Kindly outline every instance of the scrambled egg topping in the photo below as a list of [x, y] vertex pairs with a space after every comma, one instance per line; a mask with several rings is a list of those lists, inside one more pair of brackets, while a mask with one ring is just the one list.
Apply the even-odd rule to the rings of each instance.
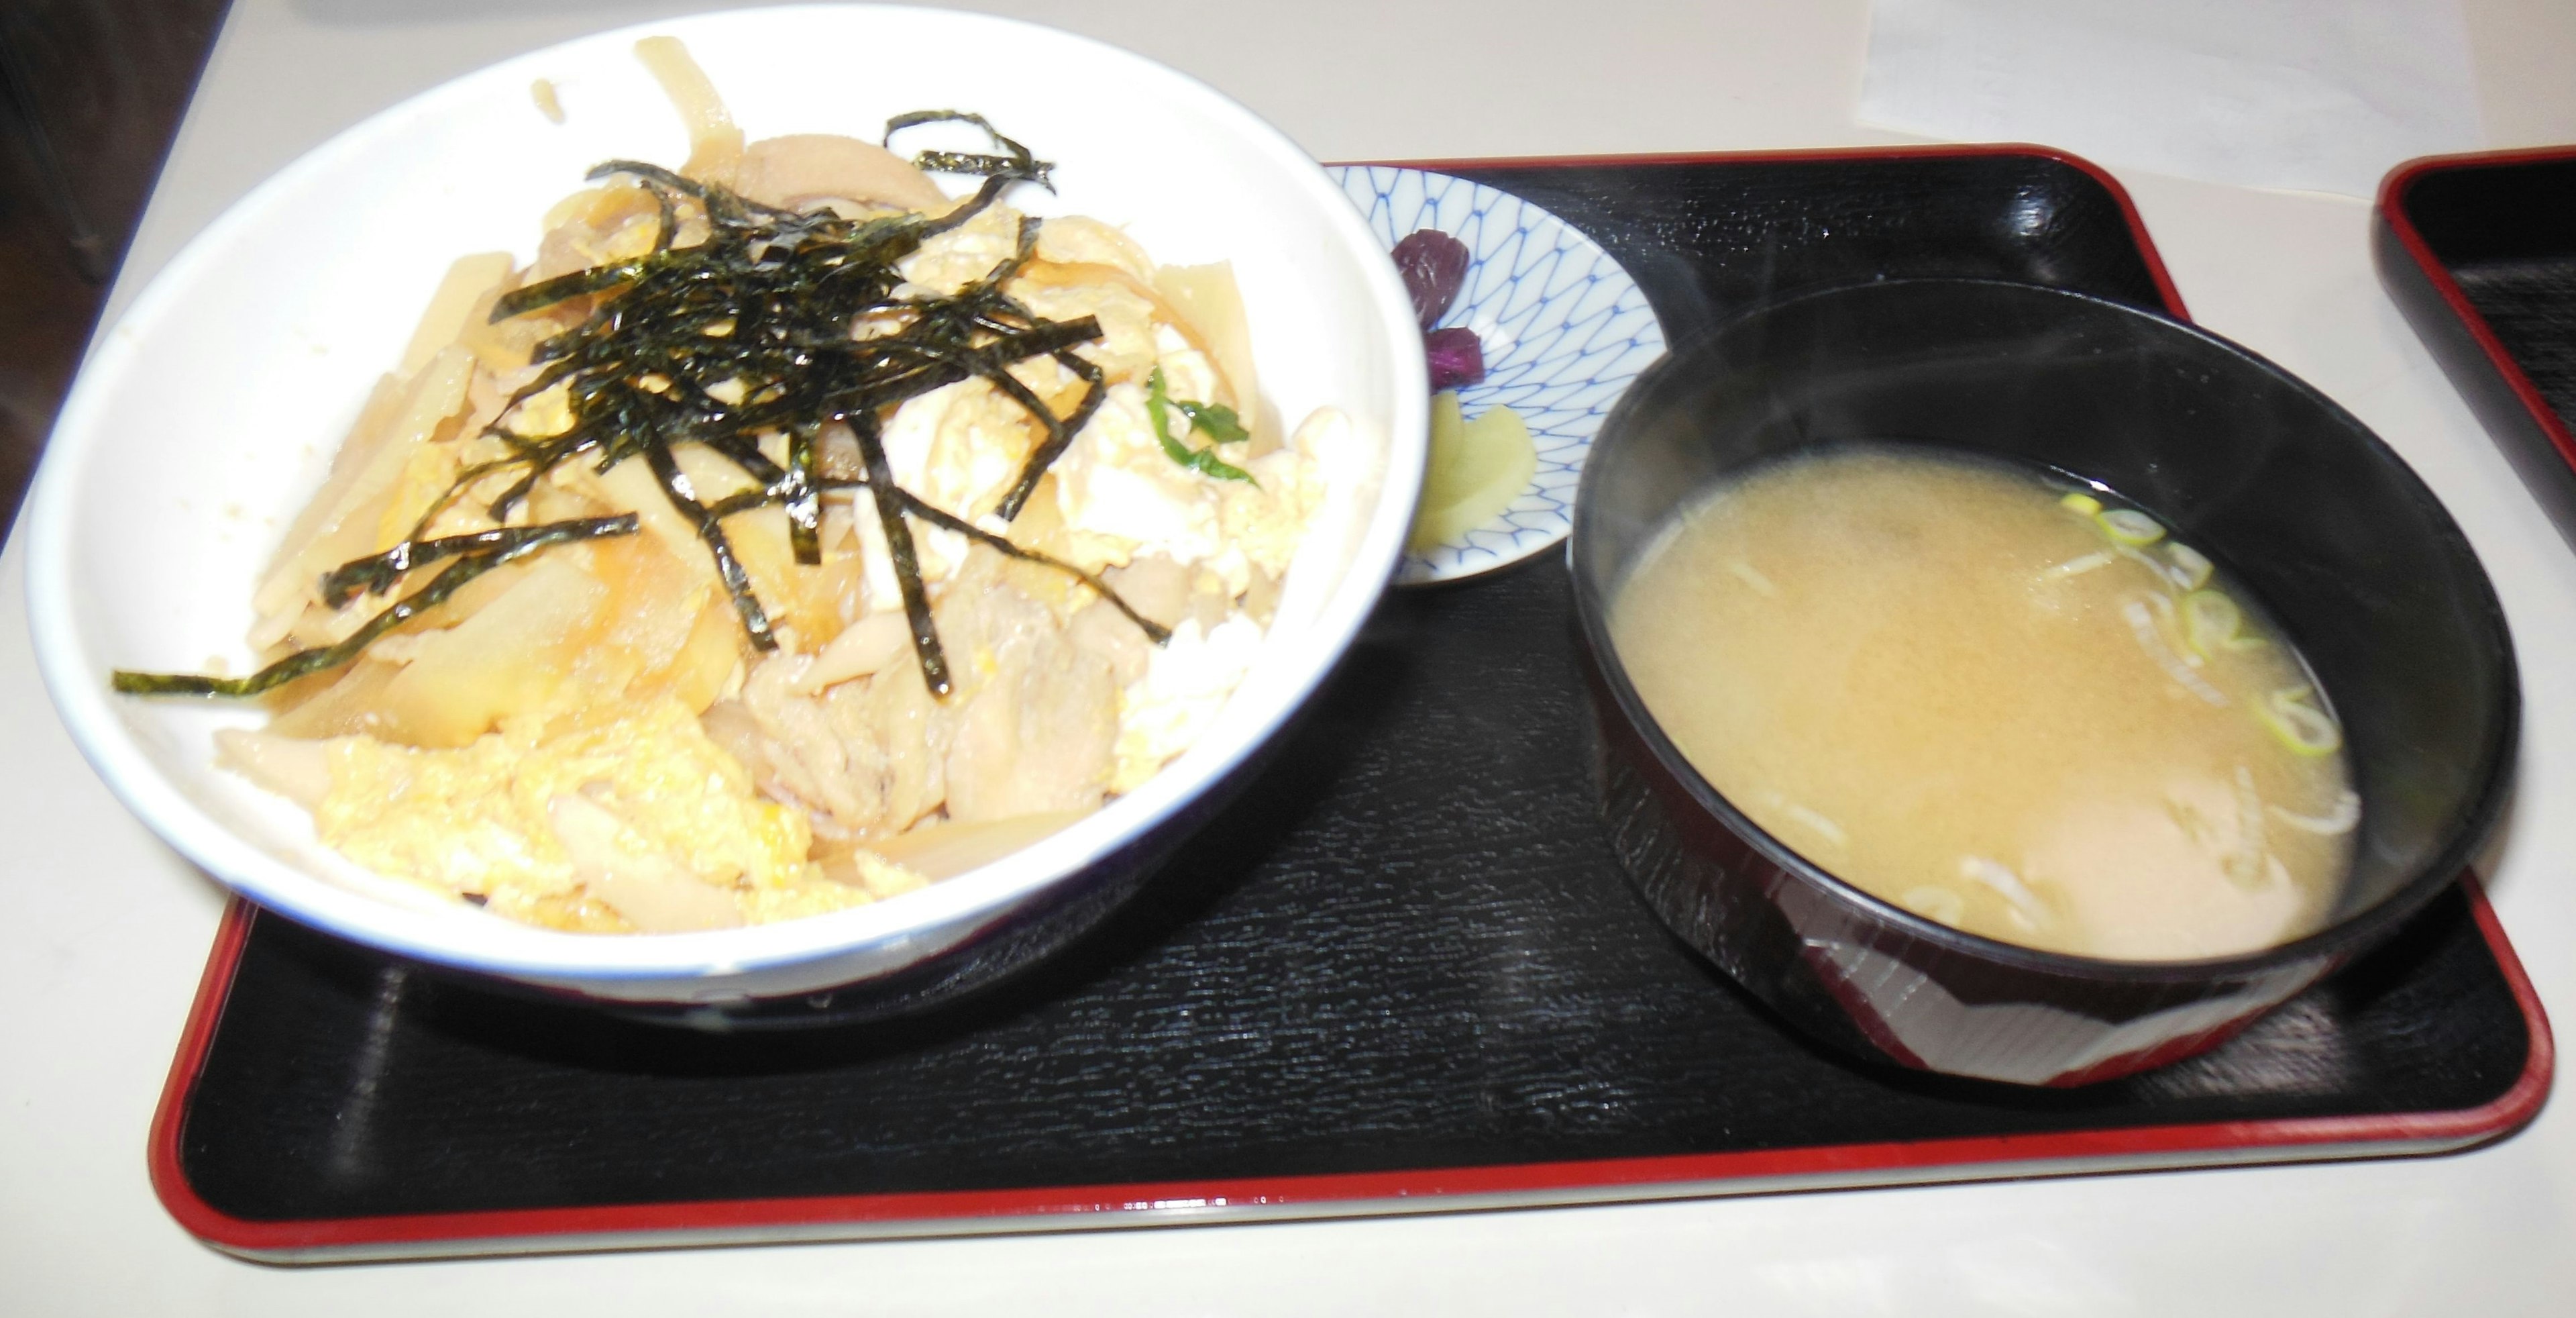
[[[368, 868], [461, 895], [503, 916], [560, 928], [612, 932], [707, 928], [825, 913], [915, 889], [928, 878], [835, 830], [816, 843], [834, 800], [936, 800], [943, 746], [924, 746], [929, 767], [868, 766], [851, 729], [903, 725], [915, 736], [1040, 736], [1025, 730], [933, 732], [920, 700], [840, 701], [831, 686], [897, 670], [920, 686], [900, 638], [901, 596], [878, 519], [864, 502], [827, 509], [822, 568], [793, 565], [778, 508], [736, 515], [727, 525], [758, 593], [779, 618], [791, 677], [757, 677], [691, 528], [660, 500], [638, 462], [603, 474], [569, 469], [533, 496], [559, 516], [631, 507], [668, 559], [627, 547], [565, 552], [521, 582], [522, 646], [486, 645], [511, 611], [383, 641], [331, 691], [272, 726], [290, 737], [328, 737], [328, 786], [312, 803], [321, 840]], [[1038, 261], [1010, 291], [1041, 318], [1097, 317], [1103, 338], [1076, 349], [1114, 383], [1015, 525], [993, 515], [1043, 431], [991, 382], [973, 378], [909, 400], [883, 428], [897, 483], [936, 506], [1094, 572], [1156, 569], [1173, 586], [1167, 646], [1118, 632], [1114, 748], [1100, 773], [1110, 796], [1135, 789], [1201, 736], [1255, 662], [1282, 579], [1325, 494], [1324, 467], [1351, 438], [1348, 420], [1326, 409], [1289, 436], [1259, 433], [1222, 451], [1250, 480], [1220, 480], [1175, 462], [1154, 430], [1145, 380], [1159, 367], [1170, 399], [1213, 401], [1253, 386], [1218, 347], [1184, 331], [1149, 258], [1116, 228], [1067, 217], [1039, 229]], [[380, 391], [383, 414], [419, 433], [377, 449], [383, 499], [366, 507], [377, 548], [395, 542], [491, 444], [476, 434], [518, 369], [465, 314], [456, 340]], [[1021, 216], [996, 204], [900, 263], [908, 290], [946, 295], [986, 274], [1015, 251]], [[536, 274], [628, 256], [650, 244], [653, 218], [597, 189], [565, 202]], [[991, 575], [963, 580], [975, 548], [965, 536], [913, 522], [922, 578], [933, 589], [981, 590]], [[365, 617], [290, 600], [271, 581], [259, 637], [344, 635]], [[1042, 356], [1009, 369], [1059, 415], [1069, 414], [1087, 386], [1079, 375]], [[1066, 576], [1014, 578], [1064, 628], [1094, 597]], [[523, 434], [561, 433], [574, 419], [558, 388], [514, 414]], [[558, 672], [487, 673], [446, 652], [553, 655]], [[706, 498], [730, 493], [740, 474], [684, 449], [675, 455]], [[434, 735], [458, 704], [406, 697], [411, 687], [479, 697], [456, 736]], [[992, 676], [994, 642], [959, 655], [969, 685]], [[566, 604], [539, 608], [535, 579], [599, 581], [554, 591]], [[711, 702], [754, 711], [719, 736]]]
[[808, 857], [812, 834], [801, 812], [758, 797], [744, 767], [708, 739], [691, 710], [665, 697], [538, 740], [524, 728], [504, 729], [454, 749], [421, 749], [352, 736], [330, 743], [330, 787], [314, 814], [324, 842], [369, 868], [480, 896], [499, 912], [540, 923], [611, 929], [635, 924], [584, 890], [599, 875], [589, 859], [566, 848], [559, 819], [573, 800], [585, 816], [608, 818], [616, 833], [592, 850], [648, 872], [659, 862], [737, 898], [754, 919], [814, 914], [871, 901], [874, 886], [911, 887], [888, 866], [877, 885], [855, 887], [827, 879]]

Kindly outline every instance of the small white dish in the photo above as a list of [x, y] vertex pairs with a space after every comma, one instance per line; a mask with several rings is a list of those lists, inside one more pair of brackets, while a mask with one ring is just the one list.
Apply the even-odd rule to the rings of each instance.
[[1632, 277], [1590, 238], [1536, 205], [1489, 186], [1437, 172], [1394, 166], [1355, 165], [1330, 168], [1385, 248], [1423, 228], [1444, 232], [1468, 248], [1472, 262], [1456, 300], [1438, 324], [1473, 329], [1483, 350], [1486, 374], [1480, 383], [1458, 389], [1462, 411], [1470, 419], [1495, 406], [1510, 406], [1529, 427], [1538, 454], [1532, 482], [1498, 519], [1468, 533], [1463, 541], [1406, 554], [1398, 576], [1400, 584], [1444, 583], [1520, 562], [1563, 541], [1571, 530], [1573, 501], [1585, 457], [1604, 417], [1641, 371], [1665, 354], [1662, 327]]
[[[698, 15], [583, 38], [470, 73], [358, 124], [266, 181], [191, 242], [102, 337], [60, 416], [25, 514], [30, 623], [42, 672], [72, 737], [124, 804], [191, 860], [266, 908], [394, 954], [601, 997], [644, 1002], [714, 1002], [816, 992], [910, 967], [1007, 926], [1072, 877], [1135, 864], [1212, 812], [1206, 797], [1278, 731], [1345, 651], [1394, 571], [1421, 479], [1429, 404], [1414, 314], [1393, 265], [1326, 174], [1282, 134], [1205, 84], [1133, 54], [1048, 28], [966, 12], [821, 5]], [[1328, 468], [1332, 493], [1292, 568], [1263, 653], [1200, 742], [1141, 787], [1046, 840], [977, 870], [886, 902], [807, 919], [700, 933], [601, 937], [518, 925], [358, 867], [321, 845], [303, 811], [214, 766], [213, 732], [262, 721], [254, 707], [115, 696], [110, 670], [248, 672], [251, 587], [378, 376], [393, 365], [450, 261], [473, 251], [532, 253], [544, 214], [598, 162], [622, 157], [676, 165], [688, 152], [683, 123], [632, 48], [649, 34], [681, 39], [750, 137], [825, 131], [876, 139], [889, 115], [922, 108], [976, 109], [1056, 163], [1056, 196], [1020, 187], [1010, 201], [1040, 214], [1084, 214], [1122, 225], [1160, 262], [1232, 261], [1247, 307], [1264, 391], [1291, 420], [1328, 404], [1352, 419], [1352, 442]], [[531, 91], [544, 80], [564, 114], [553, 123]]]

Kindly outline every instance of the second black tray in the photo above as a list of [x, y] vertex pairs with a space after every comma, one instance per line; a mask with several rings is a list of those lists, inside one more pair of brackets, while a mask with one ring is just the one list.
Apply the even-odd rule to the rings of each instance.
[[2383, 282], [2468, 403], [2570, 543], [2576, 544], [2576, 350], [2576, 146], [2419, 159], [2400, 166], [2386, 177], [2374, 216], [2374, 251]]

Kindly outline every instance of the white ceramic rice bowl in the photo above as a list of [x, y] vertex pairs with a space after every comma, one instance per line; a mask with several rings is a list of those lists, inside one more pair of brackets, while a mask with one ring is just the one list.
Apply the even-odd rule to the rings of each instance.
[[[42, 671], [71, 734], [111, 788], [155, 831], [225, 884], [294, 919], [403, 956], [607, 999], [649, 1003], [721, 1002], [819, 991], [912, 967], [1010, 921], [1047, 891], [1151, 835], [1189, 826], [1188, 805], [1272, 737], [1345, 651], [1396, 564], [1424, 465], [1427, 388], [1410, 303], [1391, 264], [1334, 182], [1284, 136], [1206, 85], [1132, 54], [1057, 31], [982, 15], [885, 7], [814, 6], [701, 15], [588, 37], [482, 69], [368, 119], [268, 180], [187, 245], [95, 347], [55, 429], [26, 512], [30, 622]], [[888, 902], [800, 921], [692, 934], [594, 937], [521, 926], [356, 866], [320, 845], [304, 811], [214, 767], [213, 732], [263, 719], [244, 705], [122, 698], [109, 690], [112, 669], [249, 671], [250, 590], [374, 381], [394, 364], [448, 263], [476, 250], [532, 255], [543, 214], [598, 162], [620, 156], [676, 165], [688, 151], [684, 126], [631, 47], [657, 33], [682, 39], [751, 137], [834, 131], [873, 140], [889, 115], [917, 108], [972, 108], [1057, 163], [1055, 198], [1021, 186], [1009, 201], [1038, 214], [1084, 214], [1124, 225], [1161, 263], [1231, 260], [1246, 299], [1264, 391], [1291, 425], [1318, 405], [1348, 414], [1357, 440], [1331, 469], [1336, 494], [1294, 564], [1266, 651], [1205, 737], [1148, 784], [1042, 843], [981, 869]], [[542, 116], [531, 85], [551, 81], [567, 121]]]

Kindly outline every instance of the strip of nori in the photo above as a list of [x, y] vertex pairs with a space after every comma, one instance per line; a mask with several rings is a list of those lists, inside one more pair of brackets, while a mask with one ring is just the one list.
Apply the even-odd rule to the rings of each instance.
[[1071, 574], [1098, 593], [1139, 628], [1159, 647], [1169, 642], [1169, 629], [1141, 615], [1100, 578], [1090, 572], [1037, 551], [1027, 549], [927, 503], [899, 488], [897, 492], [908, 512], [936, 525], [993, 548], [1007, 556], [1048, 566]]
[[113, 690], [128, 694], [240, 697], [258, 695], [298, 679], [351, 663], [375, 639], [439, 604], [468, 582], [504, 564], [557, 543], [634, 533], [636, 520], [630, 515], [622, 518], [590, 519], [514, 529], [529, 532], [498, 549], [467, 553], [455, 559], [425, 586], [374, 616], [343, 640], [332, 645], [297, 651], [241, 679], [188, 674], [150, 674], [119, 670], [112, 675]]
[[348, 562], [324, 575], [319, 586], [324, 606], [337, 610], [361, 594], [380, 595], [389, 592], [401, 576], [418, 566], [479, 552], [507, 550], [529, 541], [543, 539], [553, 542], [628, 534], [637, 529], [638, 515], [630, 513], [605, 518], [581, 519], [538, 526], [508, 526], [432, 540], [407, 539], [384, 552]]
[[1040, 411], [1049, 435], [1030, 455], [1015, 482], [995, 510], [1006, 521], [1014, 521], [1044, 475], [1076, 437], [1104, 401], [1107, 388], [1103, 371], [1095, 364], [1066, 350], [1052, 354], [1057, 362], [1086, 381], [1087, 391], [1071, 416], [1058, 420], [1049, 409]]
[[795, 561], [804, 565], [818, 565], [822, 562], [819, 535], [821, 512], [820, 489], [815, 479], [816, 437], [813, 427], [798, 427], [790, 436], [789, 462], [779, 484], [783, 491], [790, 541]]
[[755, 649], [773, 651], [778, 644], [762, 604], [752, 590], [748, 574], [736, 557], [720, 523], [694, 496], [694, 491], [667, 446], [655, 446], [646, 450], [645, 457], [671, 505], [692, 523], [714, 561], [719, 576]]
[[858, 439], [872, 497], [895, 570], [925, 684], [935, 697], [944, 698], [953, 691], [944, 654], [937, 634], [909, 528], [905, 521], [901, 490], [894, 483], [875, 417], [863, 411], [847, 418]]
[[[992, 548], [1012, 558], [1039, 564], [1072, 576], [1109, 601], [1124, 616], [1130, 619], [1158, 646], [1168, 643], [1170, 630], [1140, 614], [1104, 580], [1089, 571], [1037, 550], [1029, 549], [941, 509], [896, 486], [905, 512]], [[720, 519], [785, 501], [782, 489], [741, 492], [705, 506], [710, 516]], [[821, 478], [816, 482], [821, 491], [869, 488], [868, 481]]]
[[1026, 146], [1000, 133], [994, 125], [978, 114], [953, 110], [924, 110], [897, 115], [888, 120], [882, 144], [891, 149], [893, 138], [905, 129], [941, 122], [963, 122], [981, 128], [995, 146], [1007, 154], [1002, 156], [929, 150], [915, 155], [914, 166], [926, 171], [979, 174], [994, 178], [1026, 180], [1053, 191], [1050, 179], [1053, 163], [1036, 160]]

